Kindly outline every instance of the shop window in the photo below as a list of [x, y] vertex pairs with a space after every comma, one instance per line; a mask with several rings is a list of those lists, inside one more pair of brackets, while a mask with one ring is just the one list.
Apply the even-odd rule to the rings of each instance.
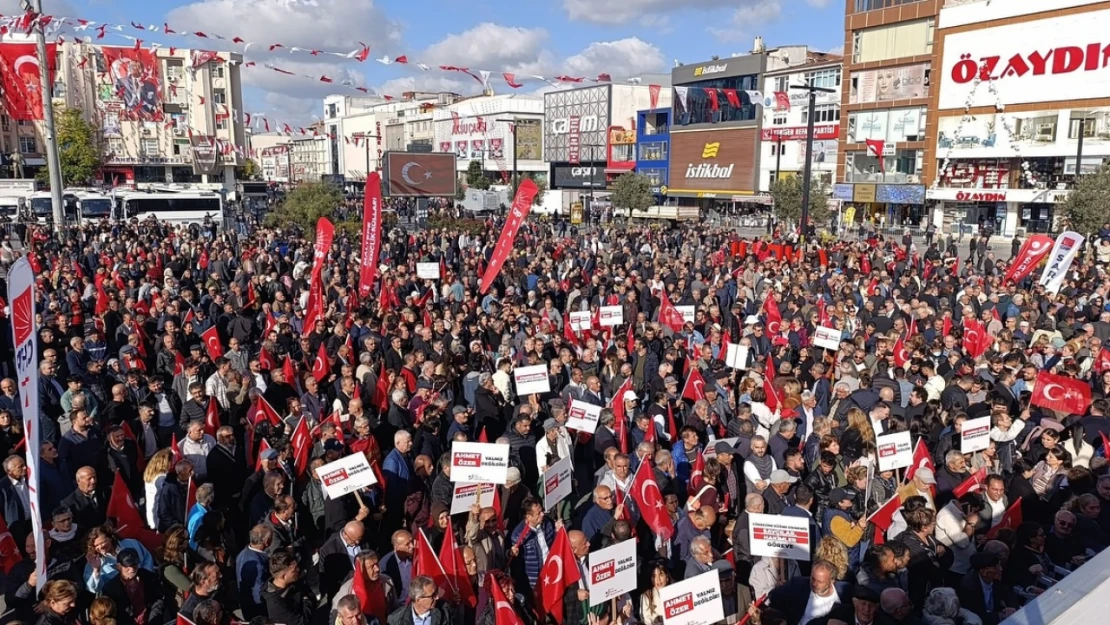
[[786, 76], [782, 77], [776, 77], [774, 80], [774, 91], [783, 92], [787, 92], [789, 88], [789, 77]]
[[1068, 139], [1073, 140], [1077, 140], [1079, 135], [1079, 129], [1082, 124], [1083, 130], [1083, 135], [1084, 139], [1091, 139], [1096, 137], [1097, 120], [1091, 117], [1076, 117], [1073, 111], [1072, 117], [1069, 121]]
[[667, 160], [667, 143], [663, 142], [643, 143], [640, 148], [639, 160], [646, 161], [663, 161]]

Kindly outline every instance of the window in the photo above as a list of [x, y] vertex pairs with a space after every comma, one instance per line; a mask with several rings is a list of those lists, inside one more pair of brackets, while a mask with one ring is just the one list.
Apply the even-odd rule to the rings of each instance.
[[228, 115], [216, 115], [216, 122], [215, 126], [217, 130], [226, 130], [228, 127]]
[[[855, 13], [860, 13], [914, 3], [922, 0], [855, 0]], [[949, 6], [953, 4], [953, 0], [947, 0], [944, 6]], [[961, 3], [970, 0], [956, 0]]]
[[10, 131], [10, 118], [6, 115], [0, 115], [0, 127], [4, 131]]
[[1086, 140], [1096, 137], [1096, 119], [1092, 117], [1072, 117], [1069, 124], [1068, 139], [1074, 140], [1078, 140], [1080, 124], [1083, 128], [1083, 136]]
[[638, 171], [648, 179], [650, 186], [657, 187], [666, 183], [666, 170], [655, 168], [645, 168]]
[[223, 105], [227, 105], [226, 98], [226, 94], [225, 90], [221, 89], [214, 89], [212, 93], [212, 99], [214, 103]]
[[224, 69], [223, 65], [216, 65], [213, 69], [213, 78], [224, 78]]
[[329, 119], [333, 119], [337, 117], [338, 113], [337, 106], [334, 102], [327, 105], [327, 116]]
[[[814, 108], [815, 115], [814, 119], [814, 123], [818, 124], [839, 122], [840, 116], [839, 105], [832, 105], [821, 105]], [[809, 111], [807, 109], [802, 111], [802, 124], [808, 124], [808, 120]]]
[[36, 138], [32, 136], [19, 136], [19, 143], [20, 153], [25, 154], [31, 154], [38, 153]]
[[841, 68], [830, 68], [832, 69], [819, 70], [806, 73], [804, 79], [806, 83], [814, 87], [827, 88], [835, 88], [840, 86], [841, 82]]
[[774, 80], [774, 90], [784, 92], [788, 91], [789, 87], [789, 77], [776, 77]]
[[155, 155], [160, 153], [160, 148], [158, 138], [145, 138], [141, 140], [141, 147], [143, 154], [150, 155]]
[[110, 153], [118, 155], [121, 155], [125, 153], [125, 145], [124, 140], [120, 137], [109, 137], [107, 146]]
[[772, 125], [778, 126], [787, 124], [787, 116], [785, 112], [775, 112], [772, 121]]
[[780, 157], [785, 155], [788, 143], [780, 141], [775, 141], [777, 142], [771, 143], [771, 156], [776, 156]]
[[853, 62], [858, 63], [888, 60], [923, 55], [932, 54], [935, 25], [935, 18], [918, 20], [864, 29], [853, 32]]
[[[687, 107], [684, 111], [680, 103], [675, 108], [677, 125], [705, 124], [724, 122], [747, 121], [755, 121], [757, 113], [757, 107], [751, 103], [745, 91], [758, 89], [758, 75], [745, 75], [741, 76], [695, 82], [683, 86], [688, 87]], [[723, 93], [718, 92], [718, 111], [712, 110], [705, 88], [716, 89], [735, 89], [742, 105], [738, 108], [730, 105]]]
[[184, 70], [183, 65], [177, 64], [167, 64], [166, 69], [166, 78], [171, 82], [179, 81], [184, 75]]
[[646, 161], [667, 161], [668, 144], [665, 142], [642, 143], [639, 148], [639, 160]]

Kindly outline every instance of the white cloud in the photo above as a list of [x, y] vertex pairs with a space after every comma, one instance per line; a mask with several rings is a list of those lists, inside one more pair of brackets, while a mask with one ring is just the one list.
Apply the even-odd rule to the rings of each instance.
[[750, 0], [751, 4], [737, 8], [731, 16], [730, 25], [725, 28], [711, 27], [707, 29], [714, 37], [723, 42], [736, 42], [746, 40], [759, 33], [759, 29], [781, 16], [781, 5], [779, 0]]
[[806, 0], [806, 3], [813, 7], [818, 8], [823, 8], [829, 5], [831, 0]]
[[546, 30], [539, 28], [510, 27], [486, 22], [475, 26], [461, 33], [449, 35], [442, 40], [430, 46], [417, 59], [430, 64], [462, 64], [477, 68], [509, 68], [539, 56], [548, 37]]
[[646, 19], [650, 20], [657, 19], [659, 14], [692, 9], [708, 10], [735, 5], [735, 0], [685, 0], [678, 2], [674, 0], [563, 0], [563, 6], [571, 20], [584, 21], [602, 24], [621, 24]]
[[648, 72], [657, 72], [665, 70], [666, 64], [661, 49], [636, 37], [631, 37], [615, 41], [593, 43], [581, 52], [566, 59], [563, 64], [570, 74], [594, 77], [601, 73], [608, 73], [616, 80]]

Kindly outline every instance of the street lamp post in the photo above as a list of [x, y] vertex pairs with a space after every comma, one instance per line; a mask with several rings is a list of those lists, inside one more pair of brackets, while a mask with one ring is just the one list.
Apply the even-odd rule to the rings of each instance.
[[803, 188], [801, 212], [801, 220], [799, 245], [804, 248], [808, 232], [809, 203], [811, 188], [812, 164], [812, 153], [815, 117], [816, 94], [819, 92], [824, 93], [833, 93], [835, 89], [816, 87], [808, 83], [803, 85], [791, 85], [789, 89], [808, 90], [808, 117], [806, 141], [806, 151], [803, 175]]
[[380, 135], [365, 133], [356, 133], [353, 137], [361, 138], [363, 139], [365, 148], [365, 165], [366, 169], [365, 173], [364, 194], [368, 192], [368, 184], [370, 169], [370, 143], [369, 139], [376, 138], [380, 138]]
[[[53, 86], [51, 79], [43, 24], [36, 20], [34, 28], [43, 98], [44, 130], [46, 149], [46, 160], [51, 190], [52, 212], [55, 230], [60, 241], [65, 234], [62, 189], [63, 184], [59, 159], [53, 105]], [[39, 15], [43, 13], [42, 0], [23, 0], [22, 7], [26, 10], [32, 10]]]
[[1089, 119], [1085, 117], [1079, 119], [1078, 138], [1078, 143], [1076, 161], [1075, 184], [1077, 187], [1081, 174], [1081, 169], [1084, 141], [1084, 137], [1085, 127]]

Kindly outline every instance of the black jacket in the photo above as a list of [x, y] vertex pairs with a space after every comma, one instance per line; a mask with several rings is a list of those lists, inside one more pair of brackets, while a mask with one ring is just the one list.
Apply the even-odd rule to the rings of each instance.
[[164, 533], [168, 531], [170, 527], [177, 524], [184, 525], [186, 520], [187, 486], [180, 483], [175, 473], [171, 472], [164, 481], [158, 494], [155, 510], [155, 520], [157, 524], [157, 531]]
[[[330, 536], [319, 549], [320, 589], [330, 600], [335, 594], [344, 581], [354, 572], [341, 531]], [[364, 542], [360, 547], [360, 551], [366, 546]]]
[[211, 479], [215, 490], [215, 505], [219, 508], [229, 508], [236, 502], [242, 491], [249, 474], [245, 463], [236, 458], [234, 453], [228, 451], [221, 445], [217, 444], [208, 454], [206, 462], [209, 479]]
[[262, 591], [262, 599], [266, 609], [268, 617], [271, 622], [280, 623], [284, 625], [310, 625], [314, 608], [314, 603], [309, 592], [301, 581], [283, 589], [277, 587], [270, 581]]
[[[140, 568], [138, 572], [138, 579], [142, 587], [144, 605], [146, 613], [145, 622], [153, 624], [164, 622], [164, 596], [162, 583], [158, 576], [153, 572]], [[135, 619], [138, 615], [130, 604], [127, 593], [124, 587], [122, 576], [117, 575], [105, 583], [102, 594], [114, 601], [116, 608], [116, 617], [118, 625], [135, 625]]]
[[98, 488], [91, 497], [77, 490], [61, 501], [61, 505], [67, 507], [73, 512], [74, 520], [78, 527], [90, 528], [102, 525], [106, 520], [106, 512], [109, 498], [107, 494]]

